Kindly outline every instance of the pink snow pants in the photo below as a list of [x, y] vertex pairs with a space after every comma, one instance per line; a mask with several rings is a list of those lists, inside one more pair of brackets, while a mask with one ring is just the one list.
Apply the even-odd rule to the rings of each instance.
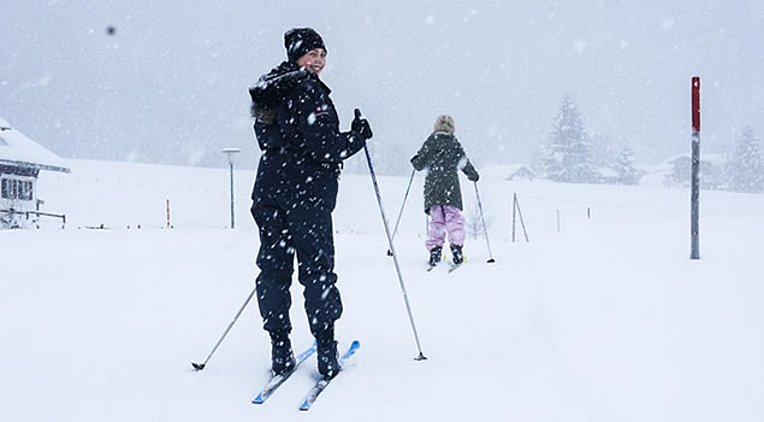
[[430, 208], [430, 218], [428, 238], [425, 243], [425, 245], [428, 251], [437, 246], [443, 247], [447, 233], [450, 244], [462, 246], [465, 238], [465, 221], [461, 211], [456, 207], [449, 205], [435, 205]]

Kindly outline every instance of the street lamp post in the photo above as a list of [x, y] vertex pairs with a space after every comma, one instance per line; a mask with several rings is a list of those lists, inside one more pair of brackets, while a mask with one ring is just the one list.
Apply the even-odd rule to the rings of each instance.
[[229, 166], [230, 172], [230, 225], [231, 229], [235, 228], [234, 200], [234, 171], [233, 158], [235, 154], [241, 151], [239, 148], [225, 148], [222, 150], [226, 155]]

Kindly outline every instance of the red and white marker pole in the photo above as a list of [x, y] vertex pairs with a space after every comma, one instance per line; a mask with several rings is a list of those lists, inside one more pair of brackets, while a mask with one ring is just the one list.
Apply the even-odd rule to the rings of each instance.
[[691, 259], [699, 259], [699, 194], [700, 188], [699, 183], [700, 161], [700, 78], [696, 76], [692, 78], [692, 98], [691, 102], [692, 120], [692, 138], [691, 179]]

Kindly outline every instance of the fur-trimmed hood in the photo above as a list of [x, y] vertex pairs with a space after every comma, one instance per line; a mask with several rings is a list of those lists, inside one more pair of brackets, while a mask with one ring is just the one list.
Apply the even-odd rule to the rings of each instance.
[[301, 68], [296, 64], [288, 61], [284, 61], [276, 67], [266, 74], [260, 77], [254, 87], [249, 88], [249, 92], [251, 99], [251, 113], [252, 117], [265, 123], [272, 123], [275, 114], [275, 110], [287, 94], [305, 80], [311, 76], [310, 72]]

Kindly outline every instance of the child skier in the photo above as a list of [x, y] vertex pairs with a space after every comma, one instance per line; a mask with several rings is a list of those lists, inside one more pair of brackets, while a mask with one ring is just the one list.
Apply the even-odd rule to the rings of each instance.
[[479, 178], [479, 174], [467, 158], [462, 146], [454, 135], [455, 127], [453, 118], [448, 115], [441, 115], [436, 119], [433, 132], [425, 141], [421, 148], [411, 160], [413, 167], [418, 171], [427, 170], [424, 188], [424, 212], [430, 216], [429, 231], [425, 245], [430, 254], [429, 259], [430, 268], [436, 266], [441, 260], [443, 245], [448, 234], [453, 264], [460, 265], [464, 261], [463, 249], [465, 234], [461, 192], [457, 170], [461, 170], [470, 181], [476, 182]]

